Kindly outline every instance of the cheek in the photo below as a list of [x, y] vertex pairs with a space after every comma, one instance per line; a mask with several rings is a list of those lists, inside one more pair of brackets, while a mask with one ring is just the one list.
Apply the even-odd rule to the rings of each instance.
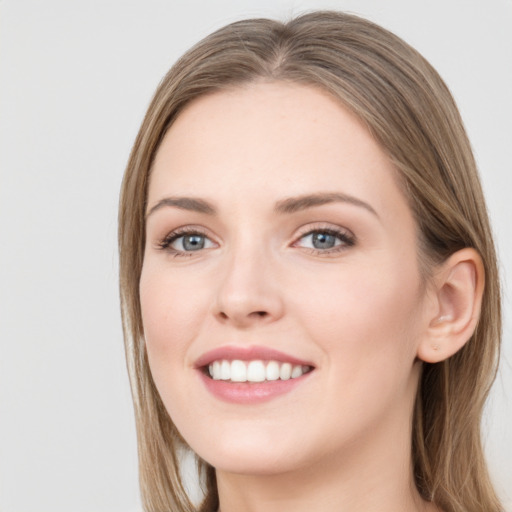
[[173, 273], [149, 267], [143, 269], [140, 282], [140, 294], [142, 315], [146, 344], [152, 368], [159, 364], [173, 364], [183, 359], [189, 341], [194, 338], [200, 324], [198, 320], [204, 313], [204, 308], [207, 303], [202, 296], [205, 292], [204, 287], [192, 286], [190, 282]]
[[385, 261], [381, 259], [377, 264], [367, 265], [362, 262], [359, 267], [353, 266], [320, 280], [316, 279], [307, 286], [309, 290], [307, 303], [297, 303], [297, 308], [303, 308], [300, 318], [312, 338], [316, 339], [327, 355], [335, 355], [346, 366], [366, 368], [375, 360], [375, 367], [386, 364], [396, 367], [410, 368], [408, 364], [404, 366], [404, 359], [411, 363], [415, 357], [415, 346], [419, 331], [421, 315], [421, 300], [419, 275], [414, 265], [407, 266], [395, 261]]
[[[402, 418], [408, 416], [415, 390], [417, 375], [415, 370], [416, 346], [420, 330], [421, 305], [420, 284], [416, 273], [399, 266], [388, 265], [382, 261], [378, 269], [347, 273], [329, 281], [312, 283], [307, 306], [300, 316], [303, 327], [323, 352], [322, 369], [326, 379], [323, 383], [324, 400], [317, 404], [318, 418], [336, 418], [329, 426], [330, 434], [325, 437], [347, 439], [370, 428], [375, 428], [393, 416]], [[325, 450], [330, 449], [327, 440]]]
[[191, 361], [188, 355], [192, 341], [197, 337], [208, 302], [204, 297], [206, 286], [198, 287], [198, 282], [185, 279], [178, 273], [174, 273], [158, 265], [149, 265], [143, 269], [140, 282], [140, 298], [145, 340], [151, 374], [154, 382], [169, 414], [175, 424], [184, 427], [184, 432], [195, 431], [195, 413], [188, 393], [183, 393], [186, 379], [191, 370]]

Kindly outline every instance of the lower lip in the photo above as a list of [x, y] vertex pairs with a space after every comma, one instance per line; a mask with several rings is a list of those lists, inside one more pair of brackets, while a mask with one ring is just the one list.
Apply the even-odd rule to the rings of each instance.
[[265, 402], [290, 392], [306, 380], [312, 372], [308, 372], [300, 377], [292, 379], [260, 382], [251, 382], [233, 383], [228, 381], [218, 380], [214, 380], [200, 371], [200, 375], [207, 389], [217, 398], [226, 402], [242, 404], [255, 404]]

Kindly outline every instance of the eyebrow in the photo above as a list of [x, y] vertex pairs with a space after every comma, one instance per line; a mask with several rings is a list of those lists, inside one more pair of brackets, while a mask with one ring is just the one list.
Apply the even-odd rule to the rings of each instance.
[[214, 215], [217, 213], [215, 207], [210, 203], [202, 199], [190, 197], [166, 197], [157, 202], [146, 214], [146, 218], [156, 211], [164, 207], [174, 207], [185, 210], [192, 211], [209, 215]]
[[275, 206], [275, 210], [276, 212], [289, 214], [309, 208], [326, 204], [338, 202], [351, 204], [365, 209], [374, 215], [379, 219], [379, 216], [373, 207], [364, 201], [353, 196], [341, 193], [316, 193], [318, 194], [313, 194], [290, 198], [278, 201]]
[[[348, 203], [365, 209], [377, 217], [379, 217], [377, 213], [371, 205], [353, 196], [341, 193], [316, 193], [283, 199], [276, 203], [274, 209], [277, 213], [286, 214], [290, 214], [310, 208], [336, 202]], [[146, 214], [146, 219], [156, 211], [164, 207], [174, 207], [185, 210], [209, 215], [213, 216], [217, 214], [216, 208], [210, 203], [203, 199], [191, 197], [166, 197], [157, 202]]]

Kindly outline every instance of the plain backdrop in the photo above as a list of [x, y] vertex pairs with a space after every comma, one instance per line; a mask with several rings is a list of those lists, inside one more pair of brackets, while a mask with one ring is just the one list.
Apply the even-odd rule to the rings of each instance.
[[1, 251], [0, 274], [1, 312], [0, 327], [0, 511], [5, 512], [128, 512], [141, 510], [138, 492], [134, 422], [125, 368], [118, 306], [116, 228], [118, 191], [130, 148], [151, 96], [162, 75], [188, 47], [221, 25], [246, 17], [286, 18], [316, 8], [332, 8], [362, 15], [397, 33], [423, 53], [441, 73], [457, 100], [476, 154], [497, 239], [504, 282], [505, 334], [501, 369], [486, 413], [484, 425], [487, 452], [497, 487], [507, 503], [512, 500], [512, 323], [510, 294], [512, 265], [512, 28], [512, 0], [432, 0], [428, 2], [405, 0], [302, 1], [284, 0], [189, 0], [185, 2], [157, 0], [0, 0], [0, 235]]

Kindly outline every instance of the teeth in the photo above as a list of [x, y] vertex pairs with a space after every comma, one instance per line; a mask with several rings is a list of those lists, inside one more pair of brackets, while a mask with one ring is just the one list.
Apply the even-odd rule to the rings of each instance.
[[219, 361], [215, 361], [213, 364], [213, 373], [212, 375], [214, 380], [219, 380], [221, 377], [221, 373], [220, 375], [221, 369], [221, 364]]
[[209, 376], [214, 380], [222, 380], [234, 382], [258, 382], [295, 379], [312, 370], [309, 366], [301, 365], [293, 365], [290, 363], [282, 363], [275, 361], [271, 361], [265, 362], [261, 360], [246, 361], [236, 360], [231, 361], [227, 360], [217, 360], [208, 366]]
[[261, 382], [265, 381], [266, 375], [266, 369], [264, 365], [263, 361], [251, 361], [247, 368], [247, 381], [252, 382]]
[[237, 360], [231, 361], [231, 381], [236, 382], [247, 382], [247, 365], [243, 361]]
[[266, 369], [266, 380], [271, 381], [278, 380], [279, 378], [280, 372], [279, 365], [280, 364], [275, 361], [271, 361], [267, 364]]
[[283, 363], [280, 369], [280, 379], [282, 380], [286, 380], [290, 379], [292, 370], [292, 365], [289, 363]]
[[221, 376], [220, 378], [223, 380], [230, 380], [231, 372], [231, 366], [229, 362], [230, 361], [224, 360], [221, 362], [221, 366], [220, 370]]
[[303, 372], [302, 367], [303, 366], [297, 365], [293, 367], [291, 374], [291, 378], [297, 378], [301, 376], [302, 376]]

